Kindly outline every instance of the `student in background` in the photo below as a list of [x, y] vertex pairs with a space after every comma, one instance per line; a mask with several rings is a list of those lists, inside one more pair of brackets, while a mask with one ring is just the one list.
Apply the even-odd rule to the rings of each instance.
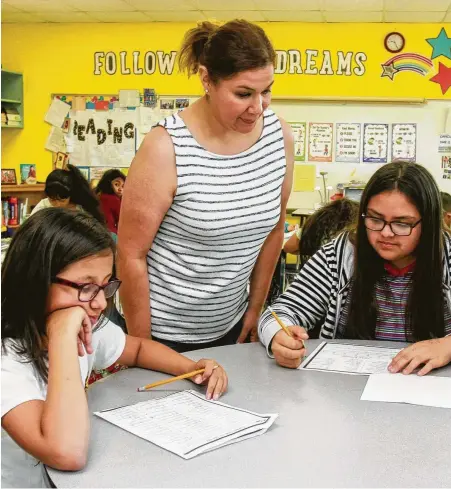
[[121, 205], [121, 201], [126, 178], [126, 177], [120, 170], [112, 169], [105, 172], [97, 185], [95, 190], [99, 198], [108, 229], [113, 234], [113, 238], [117, 241], [117, 234]]
[[180, 67], [190, 75], [199, 73], [205, 95], [182, 111], [167, 118], [147, 134], [131, 166], [123, 199], [118, 238], [118, 272], [123, 284], [121, 299], [129, 334], [144, 337], [152, 336], [180, 351], [244, 342], [248, 338], [257, 341], [256, 327], [282, 246], [286, 205], [291, 189], [294, 154], [294, 141], [290, 126], [269, 110], [276, 54], [265, 32], [258, 26], [243, 20], [233, 20], [218, 27], [206, 21], [187, 32], [180, 53]]
[[451, 232], [451, 195], [445, 192], [441, 192], [442, 205], [443, 211], [443, 221], [444, 229], [449, 232]]
[[116, 362], [130, 366], [152, 369], [174, 375], [205, 368], [205, 372], [192, 380], [197, 384], [207, 383], [207, 397], [216, 399], [227, 389], [227, 376], [223, 369], [212, 360], [193, 361], [152, 340], [128, 336], [118, 327], [104, 318], [103, 313], [121, 282], [112, 278], [114, 258], [114, 242], [105, 227], [87, 213], [52, 208], [43, 210], [28, 219], [13, 237], [2, 268], [2, 338], [1, 387], [2, 428], [7, 432], [2, 434], [2, 487], [44, 487], [42, 463], [60, 470], [79, 470], [85, 465], [88, 453], [90, 415], [84, 386], [92, 368], [104, 368]]
[[96, 196], [89, 186], [89, 184], [78, 168], [72, 165], [68, 164], [65, 170], [55, 169], [48, 175], [45, 185], [45, 190], [46, 198], [41, 200], [34, 208], [31, 213], [31, 216], [42, 209], [50, 207], [59, 207], [83, 210], [93, 216], [100, 222], [104, 223], [105, 221], [99, 206], [99, 202]]
[[268, 310], [262, 315], [259, 325], [259, 335], [262, 342], [280, 365], [296, 369], [305, 354], [301, 341], [308, 338], [307, 331], [319, 321], [323, 322], [320, 337], [328, 339], [337, 338], [407, 341], [413, 343], [395, 356], [389, 367], [389, 371], [408, 374], [421, 367], [419, 374], [423, 375], [434, 369], [448, 364], [451, 360], [451, 235], [442, 232], [440, 192], [431, 174], [422, 165], [409, 163], [390, 163], [382, 167], [372, 176], [363, 193], [360, 206], [360, 214], [356, 234], [344, 233], [320, 249], [304, 266], [288, 290], [274, 302], [273, 309], [293, 331], [294, 339], [283, 332]]
[[303, 228], [298, 229], [289, 239], [285, 244], [283, 249], [286, 253], [307, 255], [311, 256], [324, 244], [328, 242], [335, 237], [341, 232], [356, 223], [358, 216], [359, 204], [348, 199], [343, 198], [329, 203], [322, 207], [309, 217]]

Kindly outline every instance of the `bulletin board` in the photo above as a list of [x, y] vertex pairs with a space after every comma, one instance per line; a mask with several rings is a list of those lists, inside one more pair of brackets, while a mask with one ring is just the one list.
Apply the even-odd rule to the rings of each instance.
[[[56, 99], [67, 104], [67, 116], [59, 128], [59, 122], [52, 126], [45, 148], [54, 153], [54, 167], [61, 168], [68, 163], [78, 166], [88, 180], [98, 180], [107, 169], [118, 168], [126, 174], [140, 144], [146, 133], [162, 119], [188, 106], [191, 100], [185, 96], [158, 96], [153, 92], [150, 96], [146, 91], [139, 93], [135, 90], [128, 90], [124, 92], [136, 92], [138, 97], [129, 106], [124, 104], [124, 94], [52, 94], [52, 103]], [[131, 93], [130, 100], [134, 97]]]

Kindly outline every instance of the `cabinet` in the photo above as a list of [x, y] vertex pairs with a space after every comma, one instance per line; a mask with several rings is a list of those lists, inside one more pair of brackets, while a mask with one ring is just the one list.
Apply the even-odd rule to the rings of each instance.
[[2, 119], [1, 128], [11, 128], [22, 129], [24, 126], [24, 115], [23, 92], [23, 74], [5, 70], [1, 70], [1, 103], [2, 113], [7, 112], [7, 118], [10, 113], [9, 122], [4, 121], [4, 114], [2, 114]]

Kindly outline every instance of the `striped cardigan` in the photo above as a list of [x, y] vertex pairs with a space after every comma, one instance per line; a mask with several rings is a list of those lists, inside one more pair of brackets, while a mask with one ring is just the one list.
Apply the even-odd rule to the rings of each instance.
[[[354, 247], [350, 241], [348, 233], [344, 233], [325, 245], [306, 263], [294, 281], [284, 294], [280, 296], [272, 306], [274, 310], [284, 323], [288, 325], [300, 325], [309, 330], [321, 321], [324, 321], [320, 333], [320, 338], [329, 339], [335, 338], [341, 313], [347, 298], [354, 269]], [[270, 353], [269, 346], [274, 336], [281, 328], [267, 309], [260, 318], [258, 330], [260, 340]], [[448, 233], [444, 233], [443, 287], [445, 296], [451, 311], [451, 237]]]

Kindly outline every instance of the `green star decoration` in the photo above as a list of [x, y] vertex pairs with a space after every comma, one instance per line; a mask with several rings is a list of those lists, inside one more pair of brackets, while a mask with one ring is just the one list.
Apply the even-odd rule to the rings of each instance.
[[433, 53], [432, 51], [431, 60], [441, 55], [451, 59], [451, 38], [448, 37], [446, 32], [443, 26], [439, 34], [436, 38], [430, 38], [425, 40], [433, 47]]
[[396, 68], [395, 68], [393, 63], [389, 63], [391, 64], [382, 64], [383, 72], [381, 76], [382, 77], [389, 77], [392, 81], [394, 77], [394, 76], [399, 70]]

